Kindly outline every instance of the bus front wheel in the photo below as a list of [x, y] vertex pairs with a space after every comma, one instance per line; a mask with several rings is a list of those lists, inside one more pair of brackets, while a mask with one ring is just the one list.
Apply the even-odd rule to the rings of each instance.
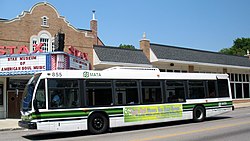
[[91, 115], [88, 120], [88, 129], [90, 133], [97, 134], [103, 133], [107, 131], [108, 127], [108, 120], [106, 116], [104, 114], [100, 113], [95, 113]]
[[196, 106], [193, 111], [193, 120], [196, 122], [200, 122], [205, 120], [206, 116], [205, 108], [202, 106]]

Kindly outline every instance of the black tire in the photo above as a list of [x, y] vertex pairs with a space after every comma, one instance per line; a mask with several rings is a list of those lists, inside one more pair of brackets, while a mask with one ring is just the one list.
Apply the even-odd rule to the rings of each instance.
[[88, 129], [90, 133], [95, 134], [100, 134], [106, 132], [109, 126], [109, 123], [107, 118], [104, 114], [100, 113], [95, 113], [91, 115], [88, 120]]
[[195, 122], [199, 122], [204, 121], [206, 117], [206, 113], [204, 107], [200, 106], [196, 106], [193, 110], [193, 119]]

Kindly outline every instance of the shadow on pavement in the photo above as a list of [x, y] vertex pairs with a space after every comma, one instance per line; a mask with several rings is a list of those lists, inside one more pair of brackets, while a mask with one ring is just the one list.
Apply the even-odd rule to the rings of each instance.
[[[40, 133], [36, 133], [28, 135], [22, 137], [31, 140], [45, 140], [56, 139], [60, 139], [64, 138], [64, 139], [73, 137], [92, 136], [96, 136], [91, 134], [87, 131], [77, 131], [73, 132], [52, 132]], [[114, 128], [110, 129], [110, 131], [105, 134], [107, 134], [119, 132], [123, 132], [140, 130], [157, 128], [164, 127], [169, 127], [173, 126], [182, 125], [192, 124], [195, 123], [191, 120], [184, 120], [182, 121], [178, 121], [159, 123], [152, 124], [140, 125]], [[213, 121], [227, 119], [232, 117], [223, 117], [219, 116], [221, 117], [213, 117], [207, 118], [205, 122], [208, 121]]]

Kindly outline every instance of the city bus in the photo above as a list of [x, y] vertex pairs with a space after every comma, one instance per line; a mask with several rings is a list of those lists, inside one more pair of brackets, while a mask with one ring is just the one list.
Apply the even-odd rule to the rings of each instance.
[[117, 67], [113, 67], [102, 71], [92, 70], [61, 70], [45, 71], [35, 74], [29, 81], [24, 91], [21, 109], [21, 120], [18, 122], [20, 127], [31, 129], [57, 131], [68, 131], [87, 130], [94, 134], [105, 133], [108, 129], [116, 127], [139, 125], [192, 119], [196, 122], [200, 122], [209, 117], [228, 112], [233, 110], [233, 106], [229, 80], [227, 74], [189, 73], [181, 73], [161, 72], [156, 68]]

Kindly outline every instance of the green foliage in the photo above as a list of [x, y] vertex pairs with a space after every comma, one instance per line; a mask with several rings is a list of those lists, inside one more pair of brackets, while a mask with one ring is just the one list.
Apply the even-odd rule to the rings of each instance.
[[119, 48], [130, 49], [134, 49], [136, 48], [132, 45], [129, 45], [121, 44], [120, 43]]
[[232, 47], [230, 48], [224, 48], [219, 51], [220, 53], [232, 55], [237, 55], [242, 56], [246, 55], [247, 50], [249, 50], [250, 52], [250, 38], [236, 38], [238, 39], [234, 40], [234, 43]]

